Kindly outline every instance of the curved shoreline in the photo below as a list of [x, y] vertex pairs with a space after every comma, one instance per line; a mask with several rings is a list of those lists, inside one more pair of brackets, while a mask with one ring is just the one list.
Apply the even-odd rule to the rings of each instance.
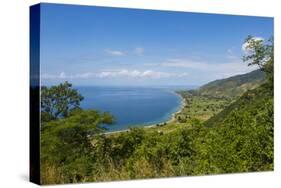
[[[171, 123], [175, 121], [176, 120], [175, 117], [176, 119], [176, 114], [180, 113], [184, 108], [186, 104], [186, 102], [184, 98], [179, 94], [175, 91], [173, 91], [174, 94], [180, 97], [181, 103], [179, 109], [177, 111], [172, 113], [170, 118], [166, 121], [164, 121], [157, 123], [150, 124], [142, 126], [141, 128], [150, 128], [157, 127], [157, 125], [167, 123]], [[120, 130], [108, 132], [101, 133], [101, 134], [106, 135], [117, 133], [125, 132], [129, 132], [130, 131], [130, 127], [129, 129]]]

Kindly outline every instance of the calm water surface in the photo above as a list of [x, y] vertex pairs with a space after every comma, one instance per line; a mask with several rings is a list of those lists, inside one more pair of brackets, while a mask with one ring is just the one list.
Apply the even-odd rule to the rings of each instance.
[[174, 89], [134, 87], [104, 87], [90, 86], [88, 87], [77, 87], [78, 91], [84, 96], [84, 100], [82, 101], [81, 106], [84, 109], [97, 109], [97, 110], [110, 112], [116, 119], [116, 123], [112, 125], [105, 127], [110, 131], [115, 131], [127, 129], [130, 127], [144, 126], [159, 123], [166, 121], [170, 119], [173, 113], [180, 109], [181, 102], [181, 98], [175, 94]]

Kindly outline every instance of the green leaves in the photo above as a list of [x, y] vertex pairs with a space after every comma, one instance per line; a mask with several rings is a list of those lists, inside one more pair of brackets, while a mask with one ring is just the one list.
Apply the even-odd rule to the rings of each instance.
[[273, 88], [273, 84], [274, 64], [274, 41], [272, 36], [269, 40], [265, 41], [262, 39], [258, 39], [254, 37], [250, 36], [249, 35], [246, 39], [244, 44], [246, 49], [246, 53], [244, 57], [243, 56], [243, 61], [248, 63], [249, 66], [253, 65], [257, 65], [260, 69], [266, 73], [268, 84], [269, 85]]
[[42, 121], [48, 121], [52, 119], [56, 119], [60, 117], [67, 117], [71, 111], [72, 110], [78, 108], [79, 108], [80, 103], [83, 99], [83, 96], [78, 93], [76, 89], [72, 89], [72, 85], [66, 81], [66, 82], [62, 83], [57, 86], [53, 86], [49, 88], [44, 86], [41, 87], [41, 111], [42, 111], [44, 115], [43, 116]]
[[[48, 164], [57, 167], [57, 173], [63, 174], [61, 181], [68, 183], [75, 182], [80, 182], [88, 176], [93, 176], [93, 170], [95, 163], [95, 156], [92, 152], [96, 151], [91, 142], [92, 136], [97, 135], [103, 131], [102, 124], [107, 123], [113, 123], [113, 117], [107, 114], [92, 110], [77, 110], [68, 117], [48, 122], [45, 122], [45, 124], [41, 131], [41, 164]], [[43, 175], [48, 172], [48, 166], [43, 165], [43, 168], [41, 172]], [[45, 179], [46, 183], [50, 183], [47, 178]]]

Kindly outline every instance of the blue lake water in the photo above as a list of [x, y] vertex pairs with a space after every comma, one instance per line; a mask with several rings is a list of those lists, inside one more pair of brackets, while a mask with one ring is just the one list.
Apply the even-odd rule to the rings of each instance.
[[101, 111], [106, 111], [111, 113], [116, 119], [116, 123], [112, 125], [105, 127], [109, 130], [106, 131], [115, 131], [127, 129], [130, 127], [144, 126], [163, 122], [169, 120], [174, 112], [178, 111], [181, 105], [181, 97], [175, 94], [174, 89], [160, 88], [129, 87], [106, 87], [90, 86], [88, 87], [77, 87], [78, 91], [84, 96], [84, 100], [82, 101], [81, 106], [84, 109], [95, 109]]

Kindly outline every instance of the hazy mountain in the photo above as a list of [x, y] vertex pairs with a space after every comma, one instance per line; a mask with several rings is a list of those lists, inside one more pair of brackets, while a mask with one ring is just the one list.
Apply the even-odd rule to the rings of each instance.
[[265, 76], [264, 72], [263, 72], [259, 70], [256, 70], [249, 73], [234, 76], [224, 79], [216, 80], [208, 83], [200, 87], [197, 91], [198, 92], [202, 95], [208, 95], [222, 97], [236, 97], [240, 96], [248, 90], [250, 90], [256, 88], [264, 82]]

